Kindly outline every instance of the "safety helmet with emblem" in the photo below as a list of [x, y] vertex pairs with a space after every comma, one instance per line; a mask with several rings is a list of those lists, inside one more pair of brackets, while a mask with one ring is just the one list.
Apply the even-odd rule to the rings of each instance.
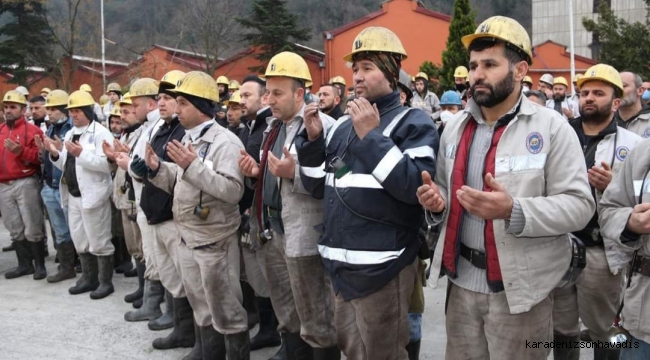
[[609, 65], [605, 64], [598, 64], [591, 67], [585, 72], [584, 76], [577, 80], [578, 87], [582, 88], [583, 84], [590, 81], [600, 81], [608, 83], [621, 92], [619, 93], [623, 93], [623, 85], [622, 80], [618, 71], [613, 67]]
[[553, 81], [553, 85], [563, 85], [568, 88], [568, 83], [566, 78], [562, 76], [557, 76], [559, 77], [555, 77]]
[[228, 86], [229, 84], [229, 79], [225, 76], [222, 75], [217, 78], [216, 83], [218, 85], [224, 85]]
[[440, 99], [440, 105], [453, 105], [462, 106], [462, 102], [460, 96], [456, 91], [450, 90], [445, 92], [444, 92]]
[[149, 78], [140, 78], [133, 82], [129, 90], [130, 95], [132, 100], [133, 98], [146, 96], [149, 97], [156, 97], [158, 94], [158, 84], [155, 79]]
[[110, 92], [115, 92], [119, 94], [123, 93], [122, 92], [121, 86], [117, 83], [109, 83], [107, 86], [106, 92], [107, 94]]
[[264, 77], [266, 78], [275, 77], [289, 77], [304, 82], [306, 87], [310, 87], [312, 84], [312, 80], [308, 65], [302, 57], [295, 53], [285, 51], [274, 56], [270, 61], [266, 69]]
[[345, 88], [346, 84], [346, 80], [341, 76], [335, 76], [331, 78], [329, 82], [331, 84], [340, 84], [344, 86]]
[[169, 91], [182, 95], [189, 95], [215, 102], [219, 101], [218, 89], [213, 79], [206, 73], [199, 71], [190, 71], [178, 82], [176, 87]]
[[109, 117], [118, 116], [116, 117], [121, 117], [121, 115], [120, 106], [118, 105], [112, 107]]
[[237, 91], [233, 92], [229, 99], [224, 101], [223, 103], [225, 106], [229, 106], [231, 104], [240, 104], [241, 102], [241, 98], [240, 91]]
[[390, 53], [399, 56], [400, 60], [404, 61], [407, 57], [407, 54], [400, 40], [394, 32], [384, 27], [380, 27], [372, 26], [364, 29], [357, 35], [352, 45], [352, 51], [343, 58], [344, 61], [353, 62], [353, 59], [356, 54], [366, 52], [379, 52]]
[[132, 105], [131, 96], [130, 97], [130, 92], [126, 92], [123, 96], [119, 103], [120, 106], [128, 105]]
[[552, 86], [554, 81], [554, 77], [551, 74], [547, 73], [541, 76], [539, 81], [547, 84], [550, 86]]
[[46, 99], [45, 107], [52, 107], [67, 106], [69, 97], [68, 93], [63, 90], [59, 89], [54, 89], [56, 90], [51, 91]]
[[418, 72], [415, 76], [415, 80], [420, 79], [422, 79], [426, 81], [429, 81], [429, 77], [426, 73], [422, 72]]
[[229, 90], [238, 90], [240, 89], [240, 85], [238, 81], [236, 80], [230, 80], [229, 84], [228, 86]]
[[175, 88], [178, 83], [186, 74], [185, 72], [178, 70], [171, 70], [164, 75], [160, 81], [159, 86], [158, 93], [162, 92], [162, 90], [167, 89], [171, 89]]
[[467, 78], [469, 74], [469, 73], [468, 69], [464, 66], [457, 66], [454, 72], [454, 78]]
[[533, 55], [531, 41], [530, 37], [522, 25], [513, 19], [503, 16], [493, 16], [482, 22], [477, 28], [474, 34], [463, 36], [461, 40], [464, 46], [468, 48], [473, 41], [479, 39], [490, 39], [503, 41], [516, 49], [525, 56], [528, 64], [532, 64]]
[[95, 102], [91, 94], [84, 90], [78, 90], [70, 94], [68, 100], [67, 109], [79, 108], [89, 106], [94, 106]]
[[11, 90], [6, 92], [3, 98], [3, 102], [5, 103], [9, 102], [10, 103], [16, 103], [18, 104], [27, 105], [27, 101], [25, 96], [24, 94], [17, 90]]
[[91, 91], [92, 93], [92, 87], [91, 89], [90, 85], [86, 84], [82, 84], [79, 89], [80, 90], [85, 91], [90, 93]]
[[531, 84], [532, 86], [533, 82], [533, 81], [531, 77], [527, 75], [526, 75], [523, 80], [523, 81], [521, 82]]

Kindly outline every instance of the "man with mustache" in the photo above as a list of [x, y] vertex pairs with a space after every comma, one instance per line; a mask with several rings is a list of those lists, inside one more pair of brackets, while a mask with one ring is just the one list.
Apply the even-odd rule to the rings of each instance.
[[580, 145], [568, 122], [552, 110], [534, 104], [521, 93], [522, 83], [532, 61], [532, 45], [526, 30], [516, 20], [496, 15], [480, 24], [475, 33], [461, 38], [469, 51], [470, 91], [472, 96], [462, 114], [448, 124], [442, 136], [434, 183], [428, 173], [421, 174], [424, 185], [417, 190], [419, 200], [426, 210], [430, 225], [443, 224], [432, 264], [432, 274], [438, 274], [440, 267], [449, 278], [446, 315], [447, 359], [512, 359], [545, 360], [551, 350], [535, 345], [551, 341], [552, 319], [552, 292], [569, 272], [572, 250], [567, 233], [584, 228], [595, 208], [585, 171], [576, 171], [584, 166], [581, 158], [569, 155], [580, 152]]
[[578, 110], [575, 108], [575, 104], [569, 100], [567, 96], [568, 86], [567, 80], [564, 77], [560, 76], [555, 78], [554, 77], [552, 88], [552, 99], [547, 100], [546, 105], [549, 108], [553, 109], [562, 115], [567, 119], [571, 119], [575, 117], [579, 114]]
[[[618, 251], [614, 239], [604, 238], [601, 234], [597, 211], [591, 213], [591, 218], [586, 227], [571, 234], [582, 241], [586, 247], [586, 267], [575, 283], [558, 289], [554, 292], [553, 317], [553, 324], [556, 342], [579, 342], [580, 327], [579, 317], [588, 329], [591, 340], [605, 342], [609, 341], [608, 331], [614, 318], [620, 301], [621, 283], [625, 268], [631, 259], [630, 254]], [[571, 120], [570, 124], [576, 132], [583, 149], [588, 177], [594, 201], [598, 202], [614, 176], [619, 172], [627, 155], [642, 138], [618, 126], [613, 114], [619, 106], [624, 89], [621, 77], [616, 69], [608, 65], [599, 64], [590, 68], [578, 82], [580, 89], [580, 118]], [[554, 359], [578, 359], [580, 350], [575, 348], [554, 348]], [[594, 348], [595, 359], [618, 359], [618, 349]]]
[[318, 107], [320, 111], [328, 115], [337, 121], [343, 115], [343, 111], [341, 109], [340, 104], [342, 100], [340, 91], [338, 86], [331, 84], [322, 85], [318, 92]]
[[643, 138], [650, 138], [650, 107], [643, 106], [642, 97], [647, 88], [643, 84], [641, 77], [635, 73], [626, 71], [620, 73], [623, 84], [623, 96], [619, 107], [615, 114], [615, 118], [619, 126], [635, 133]]

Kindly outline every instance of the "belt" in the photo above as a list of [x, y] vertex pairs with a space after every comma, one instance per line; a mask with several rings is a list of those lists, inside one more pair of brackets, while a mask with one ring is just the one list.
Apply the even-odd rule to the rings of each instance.
[[642, 275], [650, 277], [650, 258], [648, 257], [640, 256], [636, 256], [633, 263], [633, 267], [632, 269], [633, 271]]
[[487, 261], [485, 252], [480, 251], [466, 246], [462, 241], [460, 247], [460, 252], [461, 256], [470, 262], [474, 266], [480, 269], [486, 270], [487, 266]]

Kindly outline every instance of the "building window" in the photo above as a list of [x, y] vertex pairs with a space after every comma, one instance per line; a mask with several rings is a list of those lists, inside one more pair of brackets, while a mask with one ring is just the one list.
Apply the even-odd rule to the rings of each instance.
[[600, 5], [603, 2], [607, 4], [607, 6], [611, 8], [611, 0], [593, 0], [593, 13], [597, 13], [598, 12], [598, 8]]

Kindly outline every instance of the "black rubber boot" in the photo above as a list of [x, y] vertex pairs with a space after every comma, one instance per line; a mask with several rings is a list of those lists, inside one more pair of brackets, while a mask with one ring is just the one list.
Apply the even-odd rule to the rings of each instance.
[[202, 345], [200, 327], [194, 323], [194, 330], [195, 340], [194, 345], [191, 351], [185, 356], [180, 360], [201, 360], [203, 359], [202, 352]]
[[99, 286], [98, 273], [98, 262], [97, 257], [89, 253], [78, 254], [82, 267], [82, 276], [73, 287], [69, 288], [69, 293], [72, 295], [76, 295], [96, 290]]
[[287, 359], [290, 360], [313, 360], [313, 350], [311, 346], [302, 339], [299, 333], [283, 333], [282, 339], [286, 349]]
[[252, 351], [268, 347], [273, 347], [281, 345], [281, 338], [277, 328], [278, 324], [274, 312], [270, 298], [258, 297], [256, 298], [259, 314], [259, 331], [250, 341], [250, 350]]
[[2, 248], [2, 252], [9, 252], [14, 251], [16, 250], [14, 241], [12, 241], [9, 245]]
[[123, 237], [118, 237], [115, 241], [116, 246], [115, 251], [115, 273], [122, 274], [126, 271], [131, 270], [133, 267], [132, 257], [128, 252], [125, 240]]
[[[280, 347], [274, 356], [269, 359], [270, 360], [287, 360], [287, 354], [286, 349], [285, 342], [283, 341]], [[283, 336], [282, 336], [283, 338], [285, 337]]]
[[[41, 243], [43, 248], [43, 252], [44, 258], [49, 256], [49, 251], [47, 243], [47, 235], [46, 238]], [[46, 233], [45, 231], [44, 233]]]
[[15, 249], [18, 265], [17, 267], [5, 273], [5, 279], [12, 279], [27, 275], [34, 274], [34, 267], [32, 263], [30, 246], [26, 240], [22, 241], [14, 241], [13, 245]]
[[184, 298], [172, 298], [173, 304], [173, 330], [167, 337], [154, 339], [152, 346], [156, 349], [162, 350], [178, 348], [182, 347], [187, 348], [195, 346], [195, 337], [193, 317], [193, 311], [187, 298], [183, 297]]
[[618, 360], [620, 356], [620, 349], [612, 349], [600, 348], [596, 347], [595, 349], [594, 347], [594, 360]]
[[112, 278], [114, 269], [114, 255], [108, 255], [106, 256], [98, 256], [99, 282], [100, 284], [98, 288], [90, 294], [90, 298], [94, 300], [101, 299], [106, 297], [114, 292], [114, 287], [112, 282]]
[[153, 331], [157, 331], [169, 329], [174, 327], [173, 299], [172, 294], [165, 290], [165, 310], [161, 316], [153, 320], [149, 321], [148, 328]]
[[142, 262], [136, 259], [136, 267], [138, 279], [138, 287], [135, 292], [125, 295], [124, 300], [125, 302], [130, 303], [142, 298], [144, 293], [144, 289], [145, 281], [144, 276], [146, 268], [146, 265]]
[[124, 315], [125, 320], [130, 322], [147, 321], [160, 317], [162, 313], [160, 306], [164, 299], [164, 288], [160, 282], [161, 281], [146, 280], [143, 299], [143, 304], [141, 308], [137, 310], [128, 312]]
[[419, 356], [420, 350], [421, 340], [417, 340], [419, 341], [409, 342], [406, 347], [406, 348], [408, 355], [408, 359], [411, 360], [419, 360]]
[[553, 346], [553, 356], [554, 360], [579, 360], [580, 356], [580, 348], [573, 346], [580, 341], [580, 335], [571, 336], [567, 336], [556, 333], [554, 333], [554, 340], [555, 344], [559, 344], [562, 346]]
[[200, 328], [202, 351], [203, 359], [220, 360], [226, 360], [226, 350], [225, 339], [224, 335], [216, 331], [212, 325], [208, 325]]
[[132, 303], [132, 307], [135, 309], [140, 309], [142, 306], [143, 302], [143, 298], [139, 298], [141, 299], [136, 300]]
[[137, 265], [138, 260], [134, 258], [134, 259], [136, 262], [136, 267], [134, 267], [124, 272], [124, 277], [130, 278], [131, 277], [136, 277], [138, 276]]
[[33, 277], [34, 280], [41, 280], [47, 278], [47, 272], [45, 266], [45, 261], [44, 246], [47, 246], [43, 240], [38, 242], [29, 242], [31, 249], [32, 256], [34, 260], [35, 270]]
[[234, 334], [229, 334], [225, 335], [225, 343], [227, 356], [228, 360], [250, 360], [250, 340], [249, 336], [248, 331], [238, 333]]
[[248, 326], [249, 331], [259, 323], [259, 317], [258, 310], [256, 306], [256, 300], [255, 293], [249, 283], [244, 281], [240, 281], [240, 285], [242, 289], [243, 300], [242, 304], [244, 308], [247, 312]]
[[74, 269], [74, 245], [72, 241], [68, 241], [58, 244], [57, 255], [60, 260], [59, 271], [54, 275], [48, 277], [47, 280], [50, 283], [56, 283], [67, 279], [71, 279], [76, 277], [76, 273]]
[[[313, 360], [341, 360], [341, 352], [337, 345], [332, 347], [324, 348], [313, 348]], [[418, 355], [419, 353], [419, 340], [418, 342]], [[413, 360], [412, 359], [409, 355], [409, 360]], [[414, 359], [418, 359], [417, 357]]]

